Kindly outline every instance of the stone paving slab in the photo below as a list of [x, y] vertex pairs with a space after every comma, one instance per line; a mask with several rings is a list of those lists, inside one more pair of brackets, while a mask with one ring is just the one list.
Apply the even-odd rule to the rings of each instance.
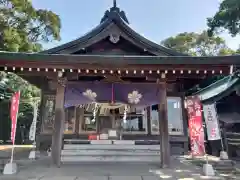
[[181, 180], [185, 179], [189, 180], [212, 179], [220, 179], [222, 178], [210, 177], [201, 177], [201, 169], [196, 167], [192, 165], [187, 165], [181, 162], [177, 159], [171, 161], [172, 167], [168, 169], [161, 169], [158, 164], [134, 163], [93, 163], [75, 164], [63, 165], [59, 168], [53, 167], [49, 161], [36, 161], [36, 163], [31, 164], [20, 167], [19, 171], [17, 175], [9, 176], [4, 175], [4, 176], [0, 174], [0, 180], [66, 180], [121, 180], [157, 180], [164, 179], [171, 180], [175, 179]]
[[[32, 178], [22, 179], [14, 177], [5, 177], [2, 179], [1, 177], [1, 180], [159, 180], [159, 178], [154, 176], [85, 176], [81, 177], [69, 176], [56, 176], [54, 177], [48, 177]], [[170, 178], [169, 180], [171, 180]]]
[[63, 176], [57, 176], [53, 178], [51, 177], [47, 177], [41, 178], [44, 180], [74, 180], [79, 179], [77, 177], [73, 176], [61, 177]]
[[54, 177], [49, 177], [31, 178], [25, 178], [9, 177], [5, 177], [0, 179], [3, 180], [160, 180], [164, 179], [171, 180], [209, 180], [214, 180], [217, 178], [209, 177], [185, 177], [165, 177], [147, 176], [84, 176], [80, 177], [70, 176], [56, 176]]
[[74, 180], [108, 180], [109, 179], [108, 176], [88, 176], [84, 177], [78, 177]]
[[[110, 176], [109, 179], [112, 180], [124, 180], [122, 179], [127, 180], [129, 179], [129, 177], [129, 176]], [[140, 176], [130, 176], [131, 179], [134, 180], [141, 180], [142, 177]]]

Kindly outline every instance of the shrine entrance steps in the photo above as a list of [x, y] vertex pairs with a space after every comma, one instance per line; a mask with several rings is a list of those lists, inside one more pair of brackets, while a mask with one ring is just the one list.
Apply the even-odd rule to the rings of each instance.
[[87, 162], [148, 162], [155, 163], [153, 162], [160, 163], [160, 145], [155, 143], [146, 145], [141, 145], [141, 143], [137, 144], [135, 141], [119, 140], [95, 140], [91, 141], [71, 140], [65, 140], [64, 143], [63, 149], [61, 153], [61, 159], [62, 163], [78, 163]]

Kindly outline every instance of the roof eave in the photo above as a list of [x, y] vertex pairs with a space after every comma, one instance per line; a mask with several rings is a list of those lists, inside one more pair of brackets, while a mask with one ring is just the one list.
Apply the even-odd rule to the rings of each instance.
[[[212, 84], [193, 94], [191, 95], [197, 96], [199, 97], [203, 104], [208, 104], [216, 102], [229, 95], [237, 89], [240, 85], [240, 80], [239, 75], [238, 77], [239, 72], [234, 73], [236, 74], [230, 75], [228, 76], [220, 80], [219, 80]], [[221, 90], [218, 94], [216, 91], [216, 87], [217, 88], [224, 85], [226, 85], [226, 88], [222, 89]], [[212, 96], [206, 97], [204, 98], [204, 94], [206, 96], [206, 94], [212, 94]]]
[[137, 56], [115, 55], [82, 55], [60, 54], [54, 54], [32, 53], [20, 53], [4, 52], [0, 52], [0, 62], [6, 61], [9, 62], [14, 61], [18, 62], [23, 61], [31, 63], [32, 62], [58, 63], [86, 63], [91, 64], [96, 63], [125, 64], [153, 64], [173, 65], [171, 64], [180, 65], [211, 65], [212, 67], [217, 66], [229, 67], [233, 64], [240, 64], [240, 55], [228, 56], [202, 57], [180, 56]]
[[80, 43], [84, 42], [89, 39], [95, 36], [103, 29], [111, 23], [110, 19], [107, 19], [109, 20], [103, 22], [88, 32], [84, 35], [79, 38], [76, 39], [72, 41], [61, 45], [53, 48], [50, 48], [50, 49], [39, 52], [39, 53], [46, 54], [57, 54], [61, 51], [65, 49], [71, 48], [72, 47], [78, 44], [82, 44]]

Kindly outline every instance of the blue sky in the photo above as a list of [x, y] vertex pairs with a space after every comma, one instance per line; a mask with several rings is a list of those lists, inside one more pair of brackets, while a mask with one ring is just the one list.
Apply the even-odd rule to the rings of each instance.
[[[206, 28], [206, 18], [214, 15], [218, 8], [220, 0], [117, 0], [118, 6], [123, 10], [124, 10], [130, 22], [130, 26], [136, 31], [142, 35], [157, 43], [166, 38], [182, 32], [200, 32]], [[61, 34], [62, 40], [59, 42], [53, 42], [45, 45], [44, 48], [50, 48], [73, 40], [83, 35], [99, 24], [100, 20], [104, 14], [105, 10], [109, 9], [112, 5], [112, 0], [36, 0], [32, 0], [35, 7], [51, 10], [60, 16], [62, 25]], [[222, 35], [226, 40], [230, 47], [236, 49], [240, 43], [240, 37], [232, 38], [226, 33]]]

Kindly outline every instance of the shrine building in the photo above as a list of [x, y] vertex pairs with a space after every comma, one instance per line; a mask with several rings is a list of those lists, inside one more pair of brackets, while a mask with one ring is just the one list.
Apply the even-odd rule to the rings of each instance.
[[156, 144], [160, 146], [160, 157], [162, 166], [168, 166], [172, 155], [182, 155], [188, 153], [188, 129], [187, 116], [184, 106], [185, 92], [198, 83], [208, 77], [222, 74], [228, 76], [233, 65], [239, 64], [240, 56], [193, 57], [175, 51], [150, 41], [132, 29], [125, 13], [114, 2], [113, 7], [106, 11], [99, 24], [83, 36], [73, 41], [39, 53], [20, 53], [0, 52], [0, 67], [1, 71], [13, 72], [25, 79], [42, 90], [42, 97], [40, 113], [39, 133], [37, 137], [38, 148], [46, 149], [52, 145], [52, 157], [55, 164], [59, 165], [61, 160], [61, 151], [65, 144], [87, 143], [91, 141], [132, 142], [136, 144]]

